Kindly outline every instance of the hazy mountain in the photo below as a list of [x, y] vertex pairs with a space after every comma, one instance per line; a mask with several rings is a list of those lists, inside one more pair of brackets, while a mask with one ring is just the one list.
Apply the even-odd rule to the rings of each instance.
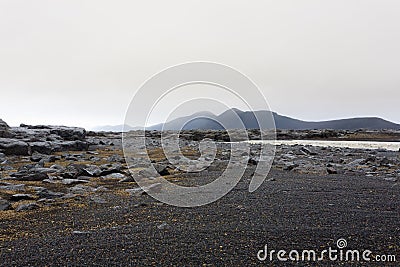
[[[267, 120], [271, 117], [271, 111], [243, 111], [236, 109], [230, 109], [219, 115], [218, 116], [208, 112], [204, 113], [205, 112], [198, 113], [173, 120], [164, 124], [164, 130], [174, 130], [183, 129], [187, 130], [194, 129], [214, 129], [216, 130], [223, 129], [222, 124], [229, 129], [241, 128], [241, 122], [234, 118], [239, 117], [247, 129], [258, 128], [256, 117], [265, 119], [267, 123], [272, 124]], [[277, 129], [291, 129], [296, 130], [319, 129], [349, 130], [364, 129], [374, 130], [387, 129], [393, 129], [400, 130], [400, 124], [396, 124], [380, 118], [374, 117], [355, 118], [335, 120], [314, 122], [304, 121], [280, 115], [272, 111], [272, 113], [275, 123]], [[147, 128], [153, 130], [162, 130], [163, 123]], [[221, 123], [221, 124], [217, 123], [214, 119]]]
[[139, 127], [134, 127], [124, 124], [126, 125], [117, 125], [111, 126], [113, 125], [99, 126], [95, 127], [92, 129], [90, 130], [98, 132], [102, 131], [107, 132], [123, 132], [125, 128], [125, 131], [131, 131], [133, 130], [144, 129]]

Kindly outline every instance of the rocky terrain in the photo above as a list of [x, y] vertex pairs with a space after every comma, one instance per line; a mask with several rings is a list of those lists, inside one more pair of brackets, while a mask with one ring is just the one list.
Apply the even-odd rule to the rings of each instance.
[[[160, 221], [152, 210], [161, 214], [171, 209], [147, 196], [135, 183], [134, 175], [146, 179], [151, 176], [150, 171], [139, 155], [132, 164], [128, 166], [123, 155], [121, 135], [117, 133], [87, 132], [81, 128], [50, 126], [36, 126], [24, 125], [12, 128], [0, 120], [0, 242], [4, 242], [0, 248], [2, 261], [12, 258], [14, 263], [17, 255], [8, 250], [12, 244], [43, 238], [50, 238], [46, 234], [46, 228], [66, 236], [86, 236], [97, 229], [118, 229], [127, 223], [124, 213], [137, 209], [139, 214], [147, 214], [143, 219], [145, 224], [153, 219], [159, 231], [170, 230], [175, 221], [165, 218]], [[399, 203], [400, 151], [394, 151], [322, 147], [278, 145], [276, 149], [276, 154], [272, 170], [272, 176], [265, 182], [271, 192], [283, 192], [294, 186], [298, 177], [299, 186], [304, 183], [303, 177], [312, 177], [305, 180], [314, 184], [323, 195], [324, 182], [330, 187], [330, 181], [338, 181], [338, 177], [347, 177], [345, 184], [354, 181], [349, 187], [358, 186], [363, 183], [385, 188], [378, 194], [390, 192], [391, 202], [379, 205], [387, 205], [396, 224], [388, 230], [394, 234], [398, 233]], [[196, 158], [200, 156], [198, 148], [200, 140], [207, 138], [217, 141], [217, 158], [210, 167], [201, 172], [188, 173], [176, 167], [167, 160], [160, 146], [160, 133], [156, 131], [147, 132], [146, 144], [148, 153], [158, 173], [168, 180], [183, 185], [197, 185], [210, 182], [226, 167], [230, 156], [229, 150], [231, 146], [225, 132], [220, 131], [185, 131], [181, 133], [181, 149], [186, 157]], [[359, 132], [337, 132], [320, 130], [299, 132], [290, 131], [278, 132], [278, 136], [319, 136], [318, 138], [359, 134]], [[252, 144], [245, 177], [249, 180], [259, 160], [260, 145]], [[120, 218], [112, 218], [106, 217], [113, 212], [119, 213]], [[250, 138], [257, 139], [258, 133], [250, 131]], [[236, 212], [241, 212], [240, 204], [235, 202]], [[132, 220], [140, 222], [140, 217], [133, 215]], [[20, 259], [22, 263], [33, 262], [29, 259]], [[75, 217], [73, 222], [62, 214]], [[99, 222], [96, 214], [102, 218], [103, 222]], [[314, 212], [324, 212], [317, 207]], [[250, 208], [242, 204], [242, 210]], [[88, 214], [97, 218], [87, 218]]]
[[[105, 181], [112, 181], [117, 184], [123, 182], [131, 183], [135, 181], [131, 174], [146, 176], [146, 168], [140, 158], [136, 159], [136, 166], [131, 166], [129, 171], [122, 152], [121, 135], [114, 133], [88, 133], [82, 128], [51, 126], [36, 126], [24, 125], [12, 128], [2, 121], [0, 135], [0, 160], [1, 180], [0, 184], [1, 210], [7, 210], [12, 209], [16, 211], [29, 210], [52, 204], [56, 200], [72, 199], [78, 195], [109, 189], [103, 186], [94, 186]], [[324, 175], [335, 174], [369, 176], [396, 182], [400, 174], [400, 161], [399, 152], [394, 151], [341, 148], [278, 145], [276, 151], [273, 168], [295, 173]], [[196, 157], [200, 155], [197, 149], [199, 142], [205, 138], [216, 140], [219, 151], [218, 159], [205, 172], [218, 169], [223, 170], [228, 163], [230, 150], [229, 137], [226, 133], [219, 131], [206, 131], [186, 131], [181, 133], [180, 138], [186, 141], [182, 148], [187, 156]], [[177, 168], [167, 160], [161, 149], [160, 132], [147, 132], [147, 147], [160, 175], [177, 175], [185, 173]], [[257, 165], [260, 146], [252, 143], [248, 166]], [[331, 137], [333, 133], [318, 131], [320, 137], [324, 135]], [[290, 132], [292, 137], [306, 134], [304, 132]], [[250, 139], [258, 139], [256, 131], [250, 133]], [[307, 131], [307, 136], [315, 136], [317, 132]]]

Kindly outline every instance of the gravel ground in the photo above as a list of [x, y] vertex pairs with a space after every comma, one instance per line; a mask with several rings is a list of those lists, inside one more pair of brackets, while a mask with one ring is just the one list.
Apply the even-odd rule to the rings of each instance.
[[[262, 262], [257, 259], [257, 252], [267, 244], [270, 249], [287, 251], [309, 249], [320, 251], [329, 247], [336, 249], [336, 241], [340, 238], [347, 239], [348, 249], [371, 250], [373, 261], [376, 254], [393, 254], [400, 261], [400, 212], [399, 183], [374, 177], [335, 175], [323, 176], [298, 174], [274, 169], [269, 175], [270, 180], [265, 182], [255, 193], [248, 193], [249, 172], [231, 192], [220, 200], [207, 206], [192, 208], [180, 208], [164, 205], [146, 195], [138, 196], [119, 195], [109, 191], [99, 195], [107, 203], [88, 202], [88, 198], [78, 199], [76, 205], [68, 205], [54, 209], [26, 212], [16, 217], [1, 219], [0, 226], [3, 232], [17, 233], [17, 238], [0, 241], [0, 266], [227, 266], [291, 266], [347, 266], [350, 262], [279, 262], [276, 258]], [[360, 262], [353, 266], [397, 266], [398, 263], [382, 263]], [[199, 175], [195, 177], [185, 176], [186, 179], [210, 179]]]

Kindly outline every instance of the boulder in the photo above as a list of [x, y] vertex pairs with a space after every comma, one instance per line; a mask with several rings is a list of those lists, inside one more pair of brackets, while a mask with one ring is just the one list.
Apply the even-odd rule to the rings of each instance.
[[113, 173], [103, 176], [102, 177], [102, 178], [109, 179], [121, 179], [119, 180], [123, 179], [123, 181], [126, 177], [127, 176], [121, 173]]
[[82, 169], [86, 167], [86, 165], [78, 164], [70, 164], [63, 170], [61, 175], [63, 178], [70, 179], [74, 179], [78, 177], [79, 176], [86, 175], [86, 172]]
[[10, 128], [6, 122], [4, 122], [1, 118], [0, 121], [0, 137], [5, 138], [9, 138], [13, 136], [11, 132], [9, 130]]
[[42, 153], [40, 154], [46, 154], [48, 155], [52, 153], [53, 151], [52, 146], [50, 142], [46, 142], [44, 141], [42, 142], [31, 142], [29, 143], [31, 150], [32, 154], [34, 152]]
[[14, 173], [9, 176], [14, 177], [15, 180], [24, 181], [42, 181], [49, 178], [47, 174], [48, 173], [36, 172], [31, 172], [29, 171], [25, 172], [24, 171], [20, 172]]
[[77, 140], [75, 141], [60, 141], [52, 142], [52, 144], [55, 152], [56, 151], [87, 151], [89, 147], [89, 143], [85, 141]]
[[10, 202], [4, 199], [0, 198], [0, 211], [3, 211], [11, 209], [11, 205]]
[[18, 185], [12, 184], [8, 184], [0, 186], [0, 190], [15, 191], [25, 191], [25, 185], [23, 184], [16, 184]]
[[82, 169], [84, 173], [82, 174], [89, 176], [97, 177], [101, 175], [102, 174], [102, 170], [98, 166], [94, 165], [87, 165], [82, 168]]
[[77, 140], [84, 140], [86, 136], [86, 130], [83, 128], [74, 127], [56, 126], [51, 126], [51, 128], [50, 133], [53, 134], [60, 136], [65, 140], [72, 140], [70, 141]]
[[54, 192], [49, 190], [45, 188], [41, 189], [43, 190], [37, 190], [37, 195], [41, 198], [49, 199], [60, 198], [64, 196], [65, 194], [61, 192]]
[[100, 175], [101, 176], [105, 176], [114, 173], [123, 173], [123, 171], [124, 167], [119, 163], [114, 163], [112, 164], [104, 164], [100, 166], [100, 167], [102, 171]]
[[34, 210], [39, 208], [40, 206], [38, 204], [34, 203], [29, 203], [27, 204], [23, 204], [19, 205], [16, 209], [17, 212], [24, 211]]
[[44, 155], [37, 152], [33, 152], [30, 158], [30, 160], [34, 162], [38, 162], [42, 160], [42, 159], [46, 157]]
[[18, 155], [27, 156], [31, 154], [30, 148], [28, 144], [25, 142], [16, 139], [0, 138], [0, 152], [1, 152], [7, 155]]
[[68, 189], [69, 192], [75, 194], [84, 194], [96, 191], [96, 188], [90, 187], [92, 186], [77, 185]]

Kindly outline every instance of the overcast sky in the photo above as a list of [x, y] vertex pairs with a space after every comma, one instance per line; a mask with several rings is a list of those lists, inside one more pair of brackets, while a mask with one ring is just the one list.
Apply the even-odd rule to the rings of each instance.
[[337, 0], [329, 1], [293, 0], [265, 1], [204, 0], [132, 1], [70, 0], [60, 1], [0, 0], [0, 117], [13, 126], [21, 123], [78, 125], [89, 128], [97, 125], [122, 124], [131, 98], [139, 86], [152, 75], [172, 65], [190, 61], [211, 61], [229, 65], [241, 71], [248, 76], [260, 87], [267, 98], [272, 110], [282, 114], [306, 120], [321, 120], [360, 116], [377, 116], [400, 123], [400, 1]]

